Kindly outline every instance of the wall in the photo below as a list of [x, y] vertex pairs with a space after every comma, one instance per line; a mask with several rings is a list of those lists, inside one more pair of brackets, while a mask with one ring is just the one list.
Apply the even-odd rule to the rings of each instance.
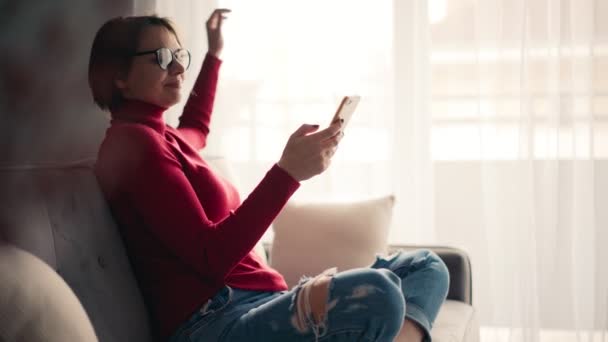
[[87, 81], [87, 72], [90, 49], [96, 31], [107, 19], [120, 15], [130, 15], [133, 6], [132, 1], [112, 0], [55, 0], [51, 1], [8, 1], [3, 4], [0, 13], [0, 67], [0, 165], [59, 162], [94, 157], [108, 122], [107, 116], [93, 104]]

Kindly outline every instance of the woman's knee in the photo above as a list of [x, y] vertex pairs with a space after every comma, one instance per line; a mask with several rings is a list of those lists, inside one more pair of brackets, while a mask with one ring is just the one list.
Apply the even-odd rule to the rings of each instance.
[[347, 271], [348, 274], [345, 282], [341, 282], [336, 286], [343, 286], [352, 289], [352, 293], [351, 298], [361, 298], [376, 295], [392, 296], [401, 295], [401, 279], [393, 272], [387, 269], [380, 269], [364, 268], [351, 271]]
[[389, 325], [395, 325], [399, 329], [405, 316], [405, 302], [401, 287], [401, 279], [391, 271], [386, 269], [359, 269], [349, 275], [348, 281], [344, 282], [337, 281], [334, 285], [344, 287], [336, 291], [344, 294], [340, 300], [351, 302], [345, 307], [350, 308], [356, 307], [365, 308], [365, 312], [369, 314], [370, 319], [375, 319]]
[[419, 270], [424, 272], [425, 278], [429, 278], [428, 281], [434, 284], [437, 291], [442, 291], [445, 298], [449, 289], [450, 279], [449, 271], [443, 260], [434, 252], [427, 249], [418, 250], [423, 259], [422, 264]]

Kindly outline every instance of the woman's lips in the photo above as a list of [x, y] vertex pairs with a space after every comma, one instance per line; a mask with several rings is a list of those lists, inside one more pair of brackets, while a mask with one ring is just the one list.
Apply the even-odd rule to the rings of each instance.
[[181, 88], [181, 83], [179, 82], [172, 82], [165, 84], [165, 87], [173, 88], [177, 89]]

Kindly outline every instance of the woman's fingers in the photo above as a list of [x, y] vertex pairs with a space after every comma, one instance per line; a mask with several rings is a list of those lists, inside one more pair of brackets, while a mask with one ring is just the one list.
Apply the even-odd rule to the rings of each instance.
[[293, 133], [292, 132], [292, 137], [297, 137], [304, 136], [311, 133], [315, 131], [319, 128], [319, 125], [303, 124]]
[[221, 28], [223, 20], [228, 18], [223, 14], [229, 13], [232, 11], [228, 9], [218, 9], [214, 12], [217, 12], [218, 22], [218, 27], [220, 27]]
[[210, 16], [206, 24], [207, 32], [208, 47], [209, 53], [219, 58], [220, 55], [223, 49], [222, 22], [226, 17], [224, 14], [231, 12], [229, 9], [216, 9]]
[[322, 141], [330, 138], [337, 134], [341, 131], [342, 125], [342, 121], [336, 121], [326, 128], [322, 130], [312, 134], [308, 135], [309, 140], [315, 140]]
[[340, 134], [336, 134], [336, 135], [332, 137], [321, 142], [320, 143], [320, 148], [324, 150], [325, 149], [332, 148], [338, 146], [341, 139], [342, 139], [342, 135]]
[[339, 144], [344, 135], [345, 134], [341, 131], [336, 134], [328, 139], [324, 140], [321, 144], [321, 148], [323, 152], [323, 155], [328, 158], [332, 158], [333, 156], [336, 152], [339, 146]]
[[322, 172], [329, 167], [332, 158], [343, 135], [341, 130], [342, 126], [342, 122], [338, 122], [319, 132], [314, 132], [318, 127], [318, 125], [303, 125], [292, 134], [285, 147], [278, 165], [299, 181], [308, 179]]
[[229, 13], [232, 11], [229, 9], [221, 8], [223, 9], [218, 9], [214, 10], [207, 21], [207, 27], [214, 30], [221, 26], [222, 22], [222, 20], [228, 18], [223, 14]]

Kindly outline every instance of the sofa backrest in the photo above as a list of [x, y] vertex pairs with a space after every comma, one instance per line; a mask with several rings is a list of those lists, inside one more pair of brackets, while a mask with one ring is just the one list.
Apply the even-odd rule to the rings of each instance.
[[96, 181], [92, 168], [92, 161], [59, 167], [47, 166], [0, 168], [0, 238], [32, 253], [48, 263], [70, 286], [83, 305], [101, 342], [153, 341], [147, 312], [118, 230]]

